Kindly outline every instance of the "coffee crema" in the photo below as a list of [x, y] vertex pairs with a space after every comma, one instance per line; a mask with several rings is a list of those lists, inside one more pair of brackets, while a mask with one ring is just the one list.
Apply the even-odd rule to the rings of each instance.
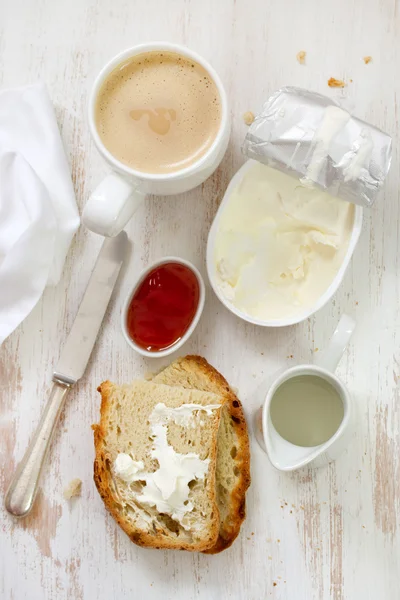
[[217, 136], [221, 121], [221, 103], [217, 86], [206, 70], [195, 61], [173, 52], [163, 51], [153, 51], [137, 55], [122, 63], [107, 76], [98, 94], [95, 113], [96, 126], [103, 144], [116, 159], [135, 170], [152, 174], [161, 174], [179, 171], [197, 162], [209, 149]]

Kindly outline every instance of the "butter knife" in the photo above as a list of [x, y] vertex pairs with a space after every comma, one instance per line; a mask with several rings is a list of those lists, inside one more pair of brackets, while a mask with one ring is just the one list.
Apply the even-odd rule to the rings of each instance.
[[5, 498], [5, 508], [12, 516], [25, 517], [32, 509], [39, 484], [40, 477], [54, 431], [63, 407], [67, 394], [74, 384], [83, 376], [98, 335], [99, 330], [116, 282], [128, 249], [128, 240], [125, 232], [121, 232], [117, 237], [105, 239], [77, 314], [53, 375], [54, 384], [48, 401], [38, 426], [21, 462], [19, 463]]

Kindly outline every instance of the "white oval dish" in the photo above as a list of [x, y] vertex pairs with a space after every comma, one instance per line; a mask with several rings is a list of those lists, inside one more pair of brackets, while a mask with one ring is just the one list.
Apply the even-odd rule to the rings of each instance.
[[[123, 305], [121, 316], [121, 329], [127, 343], [137, 352], [143, 356], [151, 358], [159, 358], [167, 356], [179, 349], [189, 338], [192, 334], [198, 323], [204, 307], [205, 299], [205, 287], [203, 279], [199, 271], [193, 264], [186, 260], [178, 257], [168, 256], [154, 262], [143, 270], [140, 274], [127, 297]], [[190, 326], [181, 339], [168, 348], [164, 350], [152, 352], [144, 349], [136, 344], [131, 338], [128, 332], [126, 324], [128, 309], [133, 296], [144, 279], [150, 271], [159, 266], [171, 262], [182, 264], [191, 270], [196, 276], [199, 286], [199, 300], [197, 310]]]
[[329, 287], [324, 294], [320, 297], [315, 305], [294, 316], [283, 319], [279, 319], [261, 320], [250, 316], [236, 308], [222, 293], [217, 283], [216, 272], [216, 267], [214, 257], [214, 248], [215, 240], [218, 229], [219, 219], [230, 196], [233, 191], [237, 186], [249, 168], [254, 164], [254, 160], [248, 160], [236, 173], [231, 180], [227, 188], [221, 203], [214, 219], [209, 233], [207, 247], [207, 270], [209, 279], [212, 287], [216, 295], [222, 303], [234, 314], [244, 320], [253, 324], [266, 327], [282, 327], [296, 324], [305, 320], [324, 306], [332, 297], [336, 292], [341, 283], [361, 233], [362, 225], [363, 210], [361, 206], [355, 205], [354, 220], [353, 228], [345, 257], [334, 279]]

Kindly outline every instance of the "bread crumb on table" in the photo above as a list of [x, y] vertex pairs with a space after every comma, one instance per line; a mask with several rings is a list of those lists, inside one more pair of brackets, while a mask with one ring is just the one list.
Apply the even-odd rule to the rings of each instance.
[[331, 77], [328, 81], [328, 86], [332, 88], [343, 88], [347, 85], [346, 84], [343, 80], [341, 80]]
[[251, 125], [254, 121], [255, 120], [255, 116], [253, 112], [249, 111], [248, 111], [243, 114], [243, 119], [246, 125]]
[[363, 60], [365, 64], [369, 64], [372, 60], [372, 56], [365, 56], [364, 55]]
[[81, 494], [82, 482], [79, 478], [74, 478], [76, 479], [71, 480], [68, 485], [64, 488], [63, 495], [66, 500], [70, 500], [73, 497], [80, 496]]
[[302, 65], [306, 64], [305, 63], [306, 53], [305, 51], [299, 51], [296, 56], [297, 61]]

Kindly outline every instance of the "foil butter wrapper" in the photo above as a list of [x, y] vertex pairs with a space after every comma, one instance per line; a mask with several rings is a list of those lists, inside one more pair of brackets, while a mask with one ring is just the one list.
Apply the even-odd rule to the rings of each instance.
[[242, 149], [246, 156], [299, 179], [302, 184], [311, 187], [316, 186], [332, 195], [352, 203], [367, 207], [372, 206], [383, 184], [389, 170], [391, 161], [391, 136], [371, 125], [353, 116], [328, 97], [302, 89], [293, 87], [284, 87], [270, 97], [248, 131]]

